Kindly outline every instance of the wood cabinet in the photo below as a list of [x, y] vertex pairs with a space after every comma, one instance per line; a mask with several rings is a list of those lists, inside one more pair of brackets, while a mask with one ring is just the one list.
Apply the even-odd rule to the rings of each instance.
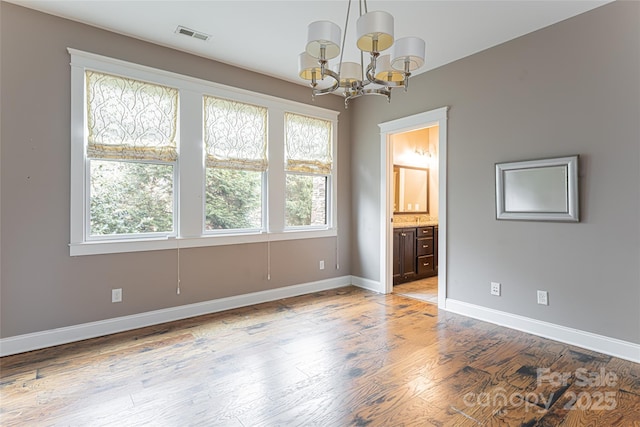
[[437, 226], [425, 226], [427, 227], [405, 228], [394, 229], [393, 250], [393, 285], [397, 284], [437, 275]]
[[410, 281], [415, 279], [416, 275], [416, 228], [394, 229], [393, 250], [393, 280], [394, 284]]
[[438, 243], [438, 225], [434, 226], [434, 272], [436, 276], [438, 273], [438, 249], [437, 251]]
[[428, 226], [430, 227], [423, 227], [417, 228], [417, 238], [416, 242], [417, 248], [417, 264], [418, 276], [423, 277], [427, 277], [435, 274], [434, 243], [434, 227]]

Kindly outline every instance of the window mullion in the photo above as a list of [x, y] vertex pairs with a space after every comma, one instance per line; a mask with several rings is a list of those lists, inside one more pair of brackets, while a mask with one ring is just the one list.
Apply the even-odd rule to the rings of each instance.
[[285, 192], [284, 149], [284, 110], [279, 108], [272, 107], [269, 109], [268, 136], [268, 155], [269, 159], [268, 180], [268, 232], [273, 233], [279, 233], [283, 231], [285, 227]]
[[332, 151], [333, 155], [332, 170], [330, 176], [328, 176], [327, 190], [328, 190], [327, 204], [328, 202], [327, 210], [327, 225], [333, 229], [337, 228], [337, 197], [338, 169], [338, 158], [339, 160], [337, 143], [338, 139], [338, 123], [336, 119], [332, 128]]
[[197, 237], [203, 235], [204, 213], [204, 165], [202, 103], [202, 93], [182, 89], [180, 95], [180, 116], [179, 120], [180, 138], [178, 168], [178, 180], [177, 185], [179, 189], [178, 193], [179, 217], [179, 237]]

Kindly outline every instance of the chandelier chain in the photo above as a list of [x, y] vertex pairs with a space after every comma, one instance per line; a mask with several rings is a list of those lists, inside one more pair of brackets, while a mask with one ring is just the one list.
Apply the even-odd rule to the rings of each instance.
[[[352, 0], [349, 0], [348, 3], [347, 11], [345, 21], [345, 29], [348, 28], [351, 5]], [[342, 66], [343, 61], [344, 49], [341, 49], [340, 58], [338, 68], [338, 74], [342, 73], [341, 72]], [[343, 35], [342, 46], [345, 46], [346, 42], [346, 39], [347, 31], [344, 31]]]

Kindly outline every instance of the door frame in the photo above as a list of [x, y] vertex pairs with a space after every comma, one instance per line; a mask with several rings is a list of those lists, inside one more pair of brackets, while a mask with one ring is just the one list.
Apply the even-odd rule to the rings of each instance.
[[439, 126], [438, 155], [438, 224], [439, 228], [438, 243], [438, 307], [444, 309], [446, 300], [447, 266], [446, 248], [447, 226], [447, 185], [446, 181], [447, 173], [447, 119], [449, 107], [445, 106], [437, 109], [398, 119], [379, 124], [381, 141], [381, 155], [380, 174], [381, 178], [380, 197], [380, 219], [381, 240], [380, 245], [380, 278], [379, 285], [377, 290], [382, 293], [391, 293], [393, 289], [393, 283], [392, 276], [393, 272], [392, 257], [393, 250], [392, 199], [393, 154], [392, 135], [434, 126]]

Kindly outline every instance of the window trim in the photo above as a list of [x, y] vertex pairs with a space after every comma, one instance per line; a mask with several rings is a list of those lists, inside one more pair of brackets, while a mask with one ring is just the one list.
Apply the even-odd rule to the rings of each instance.
[[[68, 48], [71, 59], [71, 130], [70, 213], [70, 256], [146, 251], [193, 247], [201, 247], [300, 239], [320, 238], [337, 236], [337, 132], [339, 112], [246, 90], [74, 49]], [[88, 233], [88, 163], [84, 148], [86, 136], [84, 123], [86, 119], [84, 73], [86, 68], [98, 71], [179, 88], [179, 156], [174, 169], [175, 176], [176, 218], [173, 235], [145, 236], [138, 234], [115, 239], [90, 239]], [[263, 220], [266, 230], [233, 230], [213, 233], [204, 231], [204, 180], [203, 119], [201, 110], [193, 111], [193, 102], [197, 98], [201, 100], [202, 95], [210, 95], [268, 107], [268, 159], [280, 158], [284, 148], [278, 146], [284, 143], [284, 129], [274, 129], [274, 125], [284, 126], [284, 112], [291, 112], [333, 121], [332, 140], [334, 157], [328, 188], [329, 192], [326, 227], [305, 227], [298, 229], [284, 229], [284, 162], [270, 160], [268, 184], [262, 189], [265, 194]], [[185, 164], [202, 164], [202, 171], [189, 171]], [[277, 181], [282, 181], [282, 194], [276, 194]], [[187, 143], [195, 144], [191, 149], [183, 150]], [[197, 181], [200, 188], [192, 188]], [[283, 170], [279, 171], [280, 162]]]

